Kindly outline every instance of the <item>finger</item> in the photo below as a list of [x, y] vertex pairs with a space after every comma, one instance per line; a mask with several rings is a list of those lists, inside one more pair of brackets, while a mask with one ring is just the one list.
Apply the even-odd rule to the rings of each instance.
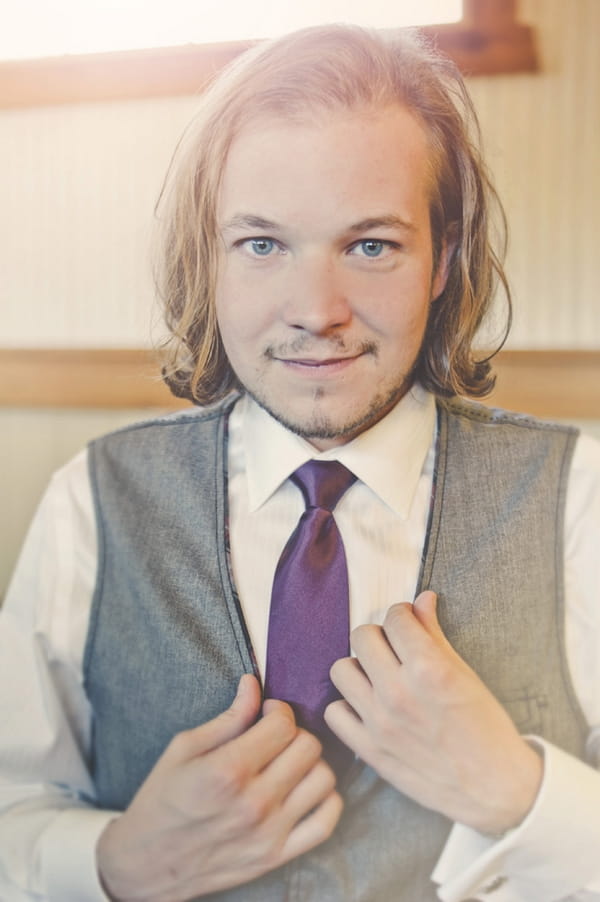
[[[412, 604], [400, 603], [391, 606], [387, 611], [382, 628], [391, 648], [399, 660], [405, 665], [410, 665], [413, 660], [419, 659], [424, 655], [429, 654], [439, 644], [418, 619], [416, 610]], [[425, 616], [427, 616], [427, 601], [425, 607]]]
[[355, 658], [342, 658], [334, 663], [330, 671], [330, 676], [334, 685], [347, 702], [362, 716], [372, 703], [373, 687], [359, 660]]
[[237, 693], [230, 707], [215, 718], [197, 727], [178, 734], [170, 744], [162, 758], [169, 765], [183, 763], [219, 747], [244, 733], [255, 721], [260, 711], [261, 691], [256, 677], [251, 674], [244, 674], [239, 681]]
[[[264, 798], [277, 802], [283, 802], [314, 767], [320, 762], [322, 749], [321, 744], [315, 736], [304, 730], [299, 730], [293, 741], [267, 765], [257, 779], [255, 784], [256, 792]], [[334, 784], [335, 779], [332, 774]]]
[[[255, 776], [260, 772], [296, 738], [298, 730], [292, 710], [286, 703], [279, 703], [265, 716], [242, 733], [207, 754], [213, 756], [218, 767], [233, 768], [241, 780]], [[200, 767], [203, 761], [199, 761]]]
[[365, 761], [370, 762], [372, 758], [373, 744], [365, 725], [354, 709], [344, 700], [339, 700], [329, 704], [325, 710], [324, 717], [326, 723], [344, 744], [351, 748], [358, 757]]
[[446, 638], [439, 623], [437, 615], [437, 594], [427, 589], [419, 595], [415, 600], [413, 604], [413, 611], [416, 618], [430, 635], [435, 639], [447, 642]]
[[343, 802], [338, 792], [332, 792], [307, 816], [298, 822], [289, 834], [282, 849], [280, 863], [283, 864], [293, 859], [326, 841], [331, 835], [340, 818], [343, 808]]
[[351, 740], [355, 740], [357, 728], [362, 724], [361, 718], [353, 708], [343, 698], [329, 704], [325, 710], [324, 715], [324, 720], [333, 732], [347, 745], [351, 746]]
[[262, 711], [263, 715], [269, 714], [270, 712], [279, 710], [281, 706], [285, 706], [289, 711], [292, 711], [292, 707], [285, 702], [281, 700], [275, 699], [264, 699], [262, 707]]
[[324, 760], [319, 759], [286, 796], [281, 805], [281, 815], [287, 830], [307, 815], [335, 790], [336, 777], [329, 765]]
[[[361, 626], [352, 631], [351, 638], [351, 644], [360, 664], [372, 685], [377, 687], [383, 681], [396, 678], [401, 659], [391, 645], [388, 636], [382, 627], [374, 626]], [[341, 690], [344, 697], [347, 694]]]

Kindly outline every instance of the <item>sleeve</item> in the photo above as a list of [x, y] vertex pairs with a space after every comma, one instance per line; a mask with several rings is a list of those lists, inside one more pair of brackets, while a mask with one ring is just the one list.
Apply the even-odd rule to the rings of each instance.
[[460, 902], [474, 899], [504, 902], [600, 902], [600, 554], [600, 443], [582, 435], [577, 443], [569, 482], [565, 518], [565, 634], [567, 657], [574, 689], [590, 728], [586, 747], [587, 761], [583, 762], [542, 740], [528, 737], [544, 756], [544, 778], [535, 804], [522, 824], [499, 839], [485, 837], [462, 825], [454, 826], [432, 876], [438, 886], [438, 897], [445, 902]]
[[87, 456], [85, 451], [54, 476], [31, 524], [0, 617], [0, 660], [2, 664], [0, 698], [0, 898], [14, 902], [37, 899], [84, 902], [105, 899], [96, 874], [95, 849], [97, 838], [114, 814], [94, 808], [94, 791], [87, 765], [91, 728], [91, 714], [83, 686], [82, 660], [96, 569], [96, 540], [92, 501], [87, 472]]

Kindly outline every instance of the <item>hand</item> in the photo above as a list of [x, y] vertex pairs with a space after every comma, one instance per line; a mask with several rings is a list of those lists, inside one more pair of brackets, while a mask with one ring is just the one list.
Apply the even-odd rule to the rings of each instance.
[[279, 701], [265, 701], [262, 719], [255, 723], [261, 705], [260, 686], [252, 675], [243, 676], [231, 708], [212, 721], [176, 736], [139, 790], [127, 811], [109, 824], [98, 842], [97, 861], [100, 877], [110, 898], [121, 901], [178, 902], [247, 882], [301, 854], [328, 838], [340, 817], [342, 802], [334, 790], [335, 776], [322, 758], [318, 739], [297, 727], [290, 707]]
[[344, 698], [329, 705], [324, 716], [331, 729], [384, 779], [421, 804], [484, 833], [499, 834], [519, 824], [532, 806], [541, 782], [543, 766], [540, 756], [523, 740], [505, 710], [447, 641], [437, 621], [435, 593], [423, 592], [412, 605], [402, 603], [389, 608], [383, 626], [362, 626], [352, 631], [351, 640], [357, 659], [347, 658], [335, 662], [330, 676]]

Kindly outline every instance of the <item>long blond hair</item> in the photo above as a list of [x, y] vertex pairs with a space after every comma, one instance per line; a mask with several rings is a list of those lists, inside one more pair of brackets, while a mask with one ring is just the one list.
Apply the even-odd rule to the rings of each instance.
[[[432, 168], [430, 211], [435, 266], [445, 241], [453, 248], [445, 290], [432, 306], [424, 342], [414, 373], [416, 380], [442, 398], [462, 393], [482, 397], [493, 385], [489, 355], [481, 360], [474, 349], [475, 336], [490, 310], [498, 281], [504, 289], [507, 306], [506, 325], [499, 345], [504, 342], [510, 323], [510, 295], [501, 263], [506, 233], [504, 214], [481, 157], [479, 129], [473, 106], [457, 68], [413, 32], [373, 32], [353, 26], [334, 25], [306, 29], [260, 44], [243, 54], [218, 76], [202, 97], [200, 108], [176, 152], [157, 208], [163, 229], [157, 283], [170, 333], [163, 376], [174, 394], [201, 404], [217, 401], [238, 384], [220, 339], [215, 310], [215, 290], [218, 273], [216, 206], [223, 169], [232, 140], [247, 123], [265, 114], [286, 119], [305, 116], [314, 110], [365, 109], [399, 103], [412, 112], [423, 124], [430, 143]], [[497, 225], [498, 255], [491, 236], [493, 220]]]

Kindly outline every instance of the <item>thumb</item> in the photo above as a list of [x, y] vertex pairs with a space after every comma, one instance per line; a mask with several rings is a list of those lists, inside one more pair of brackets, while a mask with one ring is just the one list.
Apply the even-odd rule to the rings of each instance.
[[240, 680], [235, 698], [229, 708], [215, 718], [176, 737], [181, 742], [174, 742], [171, 746], [173, 758], [177, 758], [182, 762], [207, 753], [242, 734], [254, 723], [258, 716], [261, 704], [261, 690], [257, 678], [251, 674], [244, 674]]
[[446, 639], [440, 626], [437, 616], [437, 594], [430, 590], [426, 590], [419, 595], [415, 600], [413, 604], [413, 612], [416, 618], [430, 635], [437, 640], [442, 640], [446, 644]]
[[257, 718], [262, 699], [262, 693], [260, 685], [257, 678], [253, 674], [247, 673], [242, 675], [238, 684], [237, 692], [230, 707], [225, 713], [230, 712], [236, 716], [248, 720], [248, 727]]

